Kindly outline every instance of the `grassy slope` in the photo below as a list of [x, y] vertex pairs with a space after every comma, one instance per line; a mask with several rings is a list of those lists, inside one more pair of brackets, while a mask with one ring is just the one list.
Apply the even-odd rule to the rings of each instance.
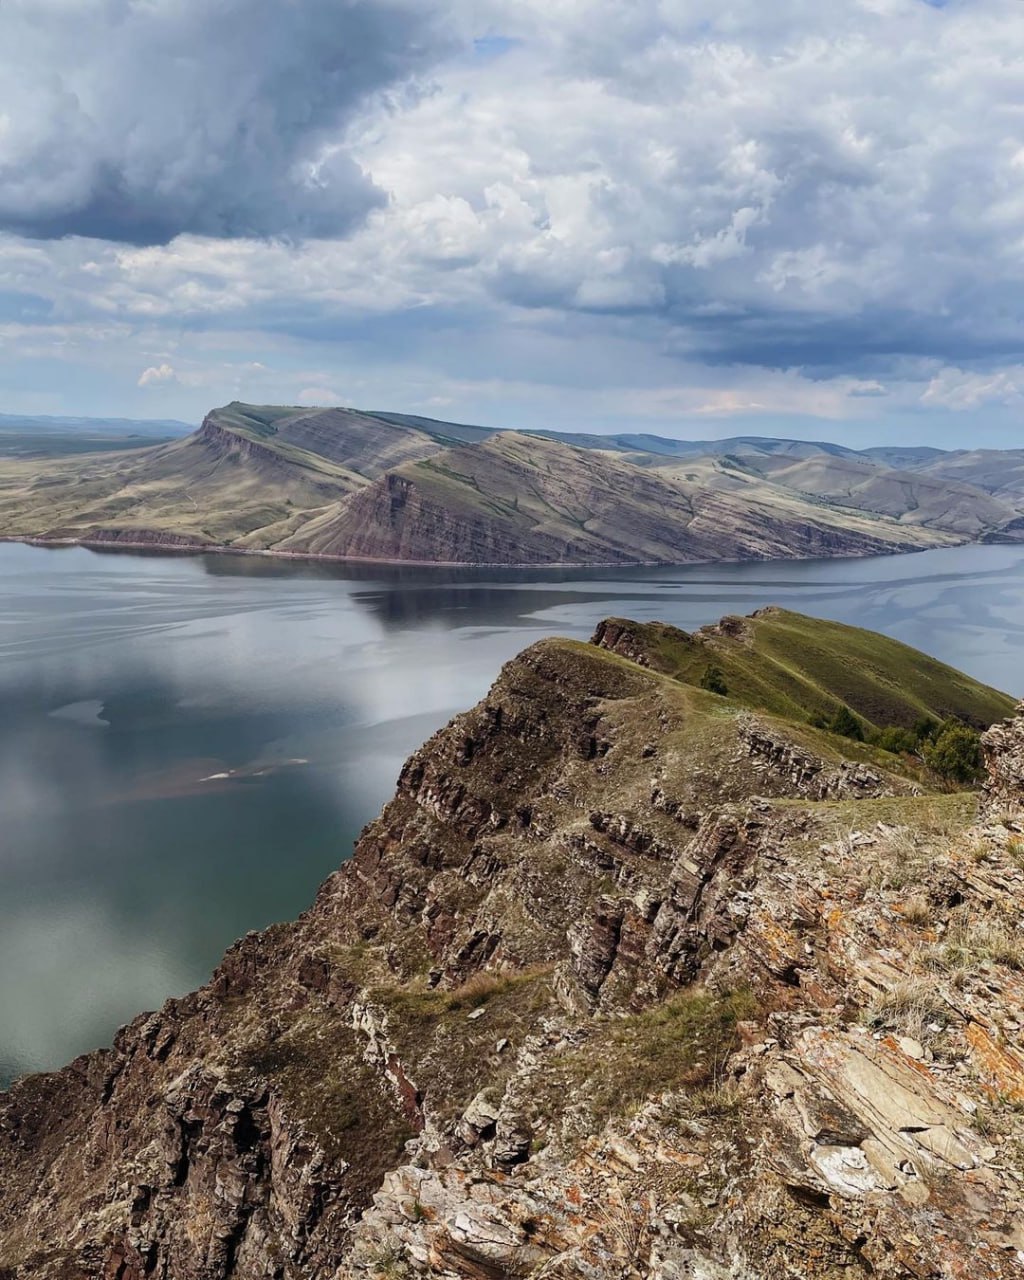
[[81, 537], [98, 528], [145, 529], [190, 535], [214, 542], [231, 543], [257, 530], [292, 518], [298, 512], [332, 503], [365, 481], [344, 468], [294, 446], [259, 441], [256, 455], [246, 449], [253, 436], [235, 431], [224, 440], [210, 443], [201, 433], [165, 446], [43, 462], [4, 461], [0, 469], [0, 534]]
[[876, 728], [894, 724], [909, 726], [925, 714], [941, 719], [954, 715], [978, 726], [986, 726], [1014, 712], [1014, 699], [924, 654], [888, 637], [839, 623], [810, 618], [773, 607], [749, 618], [730, 619], [692, 635], [663, 624], [628, 624], [653, 668], [689, 684], [698, 684], [710, 663], [722, 668], [730, 699], [805, 723], [834, 709], [837, 702], [844, 703]]
[[885, 518], [834, 509], [757, 480], [736, 494], [726, 485], [708, 485], [702, 475], [668, 475], [655, 468], [639, 468], [617, 455], [506, 432], [476, 446], [455, 448], [398, 468], [396, 474], [411, 484], [420, 501], [415, 514], [397, 513], [384, 495], [358, 495], [337, 511], [324, 513], [285, 543], [286, 549], [326, 554], [451, 561], [603, 563], [637, 561], [664, 563], [860, 553], [943, 545], [949, 538], [931, 531], [903, 527]]
[[[786, 465], [810, 452], [818, 470], [847, 462], [821, 452], [824, 446], [735, 442], [749, 452], [739, 459], [666, 461], [643, 454], [588, 448], [512, 433], [494, 434], [478, 443], [444, 450], [446, 424], [394, 415], [233, 403], [213, 411], [199, 434], [165, 445], [72, 457], [0, 459], [0, 535], [80, 538], [98, 530], [148, 530], [243, 548], [394, 558], [496, 562], [666, 562], [850, 554], [943, 545], [955, 539], [982, 533], [1010, 511], [986, 494], [976, 494], [988, 514], [947, 502], [938, 485], [940, 515], [925, 529], [921, 512], [900, 521], [902, 499], [879, 493], [875, 499], [800, 493], [762, 474], [766, 460]], [[368, 517], [362, 506], [346, 521], [346, 498], [388, 470], [413, 481], [431, 505], [425, 529], [404, 532], [408, 547], [389, 550], [387, 529], [361, 543]], [[935, 484], [900, 471], [899, 490]], [[221, 433], [221, 440], [208, 438], [207, 425]]]

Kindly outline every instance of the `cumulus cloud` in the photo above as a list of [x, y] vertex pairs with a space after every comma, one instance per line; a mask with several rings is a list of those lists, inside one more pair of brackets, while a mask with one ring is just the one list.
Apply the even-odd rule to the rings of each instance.
[[177, 381], [177, 373], [173, 366], [167, 363], [162, 363], [161, 365], [147, 367], [139, 377], [137, 385], [144, 388], [170, 382]]
[[230, 358], [291, 343], [295, 367], [318, 371], [285, 383], [317, 395], [339, 385], [355, 400], [360, 367], [403, 368], [421, 403], [462, 386], [575, 390], [601, 388], [648, 415], [881, 414], [1006, 407], [1024, 381], [1024, 149], [1019, 145], [1019, 50], [1024, 44], [1024, 8], [1015, 0], [853, 0], [837, 9], [812, 0], [631, 0], [228, 0], [217, 6], [182, 0], [9, 0], [0, 14], [0, 170], [0, 224], [37, 235], [98, 234], [114, 242], [0, 239], [0, 317], [25, 326], [140, 326], [152, 351], [173, 351], [170, 333], [235, 334]]
[[298, 405], [315, 407], [332, 406], [342, 403], [342, 399], [337, 392], [328, 387], [320, 386], [305, 387], [298, 393], [297, 400]]
[[1016, 405], [1024, 398], [1024, 366], [1017, 365], [1000, 369], [972, 372], [957, 368], [945, 368], [930, 380], [921, 397], [922, 404], [954, 410], [973, 410], [989, 404]]
[[435, 57], [445, 41], [431, 0], [85, 0], [6, 0], [0, 11], [0, 226], [40, 239], [76, 235], [136, 243], [164, 243], [183, 231], [214, 237], [341, 235], [385, 198], [343, 145], [346, 125], [371, 94], [403, 80]]

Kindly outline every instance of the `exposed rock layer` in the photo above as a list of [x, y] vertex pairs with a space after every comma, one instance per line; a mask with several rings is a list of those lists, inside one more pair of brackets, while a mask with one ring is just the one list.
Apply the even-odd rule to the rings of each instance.
[[621, 459], [507, 432], [480, 444], [455, 448], [429, 459], [400, 467], [298, 529], [281, 545], [282, 549], [370, 559], [502, 564], [531, 563], [686, 563], [703, 561], [862, 555], [922, 547], [919, 532], [801, 502], [741, 496], [628, 464]]
[[1024, 795], [1024, 720], [989, 732], [986, 817], [972, 829], [973, 797], [929, 794], [880, 762], [843, 761], [837, 741], [736, 706], [598, 648], [550, 641], [510, 662], [486, 699], [435, 737], [404, 766], [396, 795], [303, 919], [241, 940], [205, 988], [125, 1027], [111, 1050], [81, 1058], [60, 1072], [21, 1080], [0, 1102], [0, 1275], [6, 1280], [241, 1280], [355, 1276], [760, 1278], [918, 1277], [982, 1280], [1024, 1275], [1023, 954], [1012, 945], [1024, 902], [1020, 801]]
[[[0, 459], [0, 536], [50, 541], [175, 546], [176, 541], [272, 554], [470, 564], [627, 564], [867, 555], [947, 545], [994, 534], [1011, 539], [1021, 506], [951, 480], [926, 480], [888, 472], [853, 499], [841, 478], [835, 497], [787, 486], [737, 458], [683, 462], [645, 451], [641, 441], [572, 437], [554, 439], [338, 408], [319, 409], [231, 404], [208, 413], [200, 429], [185, 439], [127, 453]], [[858, 465], [873, 473], [879, 466], [862, 457]]]

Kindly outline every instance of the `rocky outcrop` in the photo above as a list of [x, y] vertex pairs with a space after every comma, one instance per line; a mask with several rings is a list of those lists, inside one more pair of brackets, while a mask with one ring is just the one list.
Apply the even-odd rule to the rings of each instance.
[[[159, 550], [178, 551], [210, 549], [216, 545], [197, 536], [171, 533], [163, 529], [134, 528], [97, 529], [90, 532], [87, 538], [80, 539], [82, 545], [101, 547], [150, 548]], [[58, 539], [62, 536], [60, 531], [53, 531], [48, 536], [49, 540]]]
[[[303, 525], [277, 549], [284, 551], [309, 553], [319, 556], [418, 563], [513, 565], [528, 563], [586, 563], [594, 557], [566, 540], [539, 532], [525, 539], [522, 530], [496, 512], [470, 512], [449, 506], [410, 476], [395, 470], [337, 506]], [[598, 563], [610, 563], [616, 558], [606, 551]]]
[[1020, 703], [1016, 717], [991, 727], [982, 737], [981, 741], [986, 778], [982, 788], [986, 807], [991, 814], [1002, 812], [1019, 820], [1024, 812], [1024, 703]]
[[489, 695], [409, 758], [393, 798], [301, 920], [246, 937], [229, 952], [207, 987], [123, 1028], [112, 1049], [18, 1083], [0, 1099], [0, 1276], [8, 1280], [278, 1280], [519, 1276], [728, 1280], [750, 1277], [1002, 1280], [1024, 1275], [1024, 953], [1018, 939], [1024, 892], [1020, 828], [1006, 811], [1020, 792], [1024, 718], [991, 730], [985, 740], [991, 782], [981, 819], [972, 796], [932, 792], [880, 766], [837, 762], [831, 741], [689, 688], [624, 658], [617, 652], [562, 642], [538, 644], [507, 665]]
[[668, 476], [607, 455], [508, 431], [475, 445], [458, 447], [388, 472], [370, 486], [299, 527], [278, 549], [334, 556], [430, 563], [507, 564], [682, 564], [707, 561], [869, 554], [923, 545], [918, 531], [847, 515], [841, 518], [819, 506], [752, 504], [732, 494]]
[[785, 789], [820, 800], [853, 797], [875, 797], [890, 793], [894, 782], [862, 763], [844, 760], [831, 767], [822, 758], [774, 732], [752, 715], [744, 719], [740, 727], [740, 738], [749, 760], [752, 776], [760, 782], [759, 790], [765, 794], [774, 794], [780, 781]]

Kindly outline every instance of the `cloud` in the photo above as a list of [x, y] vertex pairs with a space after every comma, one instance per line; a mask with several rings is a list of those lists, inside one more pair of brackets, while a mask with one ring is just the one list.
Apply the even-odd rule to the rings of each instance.
[[170, 382], [177, 381], [177, 373], [173, 366], [167, 363], [156, 366], [151, 366], [145, 369], [139, 377], [137, 385], [141, 387], [148, 387]]
[[345, 127], [368, 98], [431, 63], [446, 42], [431, 0], [193, 0], [6, 0], [0, 12], [0, 227], [41, 239], [74, 235], [141, 244], [165, 243], [184, 231], [212, 237], [337, 235], [345, 233], [386, 197], [345, 149]]
[[953, 410], [973, 410], [989, 404], [1010, 405], [1020, 404], [1024, 396], [1024, 366], [1017, 366], [972, 373], [959, 368], [945, 368], [930, 380], [921, 397], [922, 404]]
[[319, 386], [313, 386], [302, 389], [298, 394], [297, 403], [304, 406], [318, 407], [339, 405], [342, 401], [338, 393], [327, 387]]
[[[916, 0], [853, 0], [838, 9], [810, 1], [700, 0], [234, 0], [203, 6], [192, 0], [18, 0], [0, 13], [0, 223], [37, 236], [97, 230], [109, 240], [0, 238], [0, 322], [19, 327], [15, 348], [35, 351], [41, 372], [96, 352], [121, 386], [168, 354], [179, 374], [168, 395], [228, 399], [239, 381], [266, 396], [312, 395], [400, 407], [441, 397], [455, 417], [505, 413], [509, 402], [478, 388], [507, 388], [536, 425], [545, 409], [568, 421], [572, 396], [594, 417], [600, 399], [665, 423], [794, 415], [841, 419], [1007, 412], [1024, 363], [1024, 148], [1019, 147], [1017, 49], [1024, 40], [1024, 8], [1014, 0], [935, 6]], [[107, 355], [85, 335], [116, 328], [123, 336]], [[244, 372], [257, 355], [269, 372]], [[173, 345], [188, 334], [188, 357]]]

